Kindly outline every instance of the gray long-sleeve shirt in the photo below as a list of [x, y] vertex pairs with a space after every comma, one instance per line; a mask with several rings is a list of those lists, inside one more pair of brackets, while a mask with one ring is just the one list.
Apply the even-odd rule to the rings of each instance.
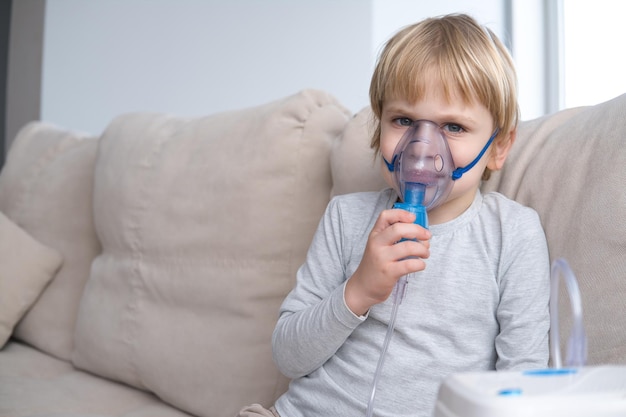
[[[410, 276], [404, 300], [399, 307], [394, 333], [378, 385], [374, 415], [384, 417], [431, 416], [438, 387], [444, 377], [455, 372], [499, 369], [525, 369], [546, 367], [548, 359], [549, 303], [549, 260], [545, 236], [536, 212], [496, 193], [483, 194], [477, 193], [473, 204], [459, 217], [447, 223], [431, 226], [430, 256], [425, 270]], [[274, 404], [281, 417], [357, 417], [365, 415], [373, 378], [393, 306], [393, 297], [371, 308], [366, 318], [356, 316], [346, 306], [343, 295], [345, 283], [360, 263], [369, 234], [381, 210], [391, 208], [397, 197], [392, 189], [376, 193], [358, 193], [335, 197], [330, 203], [314, 237], [305, 262], [298, 272], [296, 285], [284, 301], [273, 337], [274, 359], [281, 371], [293, 379], [287, 392]]]

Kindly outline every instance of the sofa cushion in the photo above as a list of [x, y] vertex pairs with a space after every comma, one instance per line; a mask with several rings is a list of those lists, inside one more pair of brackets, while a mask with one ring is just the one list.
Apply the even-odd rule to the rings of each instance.
[[274, 367], [271, 354], [271, 336], [281, 301], [294, 284], [296, 270], [303, 261], [315, 229], [329, 199], [331, 185], [329, 156], [331, 143], [347, 122], [350, 113], [327, 93], [307, 91], [257, 107], [192, 119], [160, 114], [126, 114], [111, 122], [102, 136], [95, 177], [95, 224], [104, 250], [94, 263], [80, 308], [73, 359], [76, 367], [153, 392], [165, 401], [199, 416], [233, 416], [243, 405], [255, 402], [270, 405], [286, 388], [287, 381]]
[[0, 416], [23, 417], [161, 417], [191, 417], [185, 413], [165, 404], [152, 394], [77, 370], [69, 362], [57, 359], [29, 346], [11, 340], [0, 353]]
[[69, 360], [73, 347], [74, 326], [80, 297], [89, 273], [91, 261], [100, 250], [93, 224], [92, 206], [93, 173], [98, 141], [89, 135], [64, 129], [40, 122], [32, 122], [20, 130], [13, 143], [0, 176], [0, 210], [15, 223], [40, 243], [56, 250], [62, 255], [64, 262], [57, 274], [14, 330], [13, 336], [57, 357]]
[[16, 225], [0, 211], [0, 349], [10, 336], [15, 325], [32, 305], [52, 278], [62, 263], [62, 257], [58, 252], [38, 242]]
[[[496, 190], [538, 211], [547, 236], [551, 259], [564, 258], [569, 264], [577, 278], [583, 302], [583, 315], [588, 338], [589, 364], [616, 363], [626, 364], [626, 327], [623, 322], [626, 309], [626, 219], [626, 195], [623, 190], [626, 182], [626, 94], [613, 100], [589, 107], [570, 109], [521, 124], [518, 136], [502, 171], [494, 174], [483, 186], [484, 191]], [[561, 286], [560, 302], [561, 344], [566, 344], [571, 324], [571, 310], [566, 290]]]
[[369, 146], [373, 129], [373, 114], [368, 106], [357, 113], [349, 122], [341, 136], [335, 141], [331, 157], [331, 166], [333, 183], [332, 196], [354, 192], [369, 191], [378, 191], [388, 186], [381, 175], [380, 168], [381, 161], [380, 157], [376, 157], [374, 150]]

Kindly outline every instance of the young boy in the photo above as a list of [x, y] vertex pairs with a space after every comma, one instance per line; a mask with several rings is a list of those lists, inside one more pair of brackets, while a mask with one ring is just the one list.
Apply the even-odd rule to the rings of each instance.
[[[377, 122], [371, 145], [382, 156], [381, 173], [391, 188], [375, 193], [360, 193], [338, 196], [331, 201], [315, 235], [306, 260], [298, 272], [296, 286], [283, 303], [273, 337], [274, 358], [281, 371], [292, 380], [288, 392], [279, 398], [271, 412], [257, 405], [242, 410], [240, 416], [323, 417], [364, 417], [393, 305], [392, 291], [399, 278], [411, 273], [377, 388], [374, 416], [431, 416], [440, 382], [451, 373], [467, 371], [540, 368], [548, 365], [548, 337], [549, 261], [545, 237], [537, 213], [496, 193], [480, 195], [480, 181], [503, 166], [515, 137], [518, 118], [515, 69], [507, 51], [493, 33], [465, 15], [450, 15], [429, 19], [401, 30], [386, 44], [373, 75], [370, 90], [371, 106]], [[417, 120], [434, 121], [445, 137], [456, 167], [469, 167], [455, 182], [445, 201], [428, 212], [429, 230], [413, 223], [415, 216], [407, 211], [392, 208], [399, 198], [388, 164], [404, 132]]]

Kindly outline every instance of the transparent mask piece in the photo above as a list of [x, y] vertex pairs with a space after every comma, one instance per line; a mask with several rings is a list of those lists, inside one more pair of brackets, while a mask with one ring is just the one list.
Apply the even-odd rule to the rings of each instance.
[[445, 201], [453, 186], [452, 174], [455, 168], [454, 162], [444, 134], [436, 123], [426, 120], [419, 120], [412, 123], [411, 127], [407, 130], [396, 147], [391, 162], [386, 162], [394, 180], [394, 187], [403, 202], [415, 205], [422, 205], [428, 210], [438, 206]]

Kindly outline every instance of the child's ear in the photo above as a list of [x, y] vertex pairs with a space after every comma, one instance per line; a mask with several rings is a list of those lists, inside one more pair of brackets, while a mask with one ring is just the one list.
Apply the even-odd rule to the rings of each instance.
[[494, 141], [494, 142], [490, 156], [487, 166], [490, 170], [495, 171], [500, 170], [504, 164], [511, 148], [516, 138], [517, 132], [516, 128], [508, 133], [508, 137], [503, 140], [498, 141]]

